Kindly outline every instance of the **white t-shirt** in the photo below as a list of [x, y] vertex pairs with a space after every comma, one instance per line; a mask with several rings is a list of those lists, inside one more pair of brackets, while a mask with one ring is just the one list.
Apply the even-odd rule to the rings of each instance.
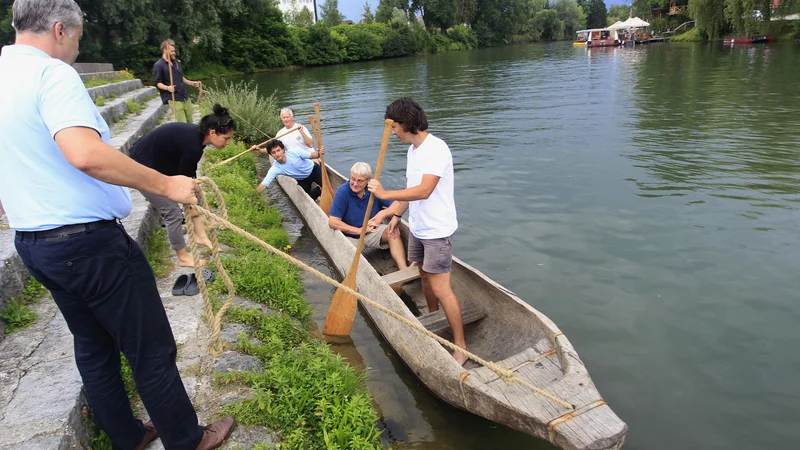
[[454, 234], [458, 226], [454, 197], [454, 174], [452, 156], [449, 148], [445, 142], [429, 133], [421, 145], [415, 149], [413, 143], [409, 148], [407, 156], [407, 189], [421, 184], [423, 175], [428, 174], [440, 177], [436, 187], [428, 199], [413, 201], [409, 202], [409, 221], [411, 233], [418, 239], [434, 239], [448, 237]]
[[[293, 151], [312, 152], [315, 150], [311, 147], [307, 146], [299, 129], [279, 138], [280, 141], [283, 142], [286, 151]], [[313, 139], [312, 133], [303, 125], [299, 125], [305, 134]], [[279, 135], [289, 130], [289, 128], [284, 127], [276, 134]], [[293, 127], [298, 125], [296, 122]]]

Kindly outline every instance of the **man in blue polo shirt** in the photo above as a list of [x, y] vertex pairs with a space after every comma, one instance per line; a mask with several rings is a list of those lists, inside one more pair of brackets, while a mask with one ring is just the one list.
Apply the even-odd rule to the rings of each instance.
[[[349, 183], [341, 185], [336, 191], [330, 211], [329, 224], [330, 228], [341, 231], [357, 245], [371, 193], [366, 191], [367, 184], [372, 177], [371, 167], [366, 162], [357, 162], [351, 167]], [[373, 203], [370, 219], [364, 241], [363, 249], [371, 249], [375, 248], [384, 249], [388, 248], [399, 269], [407, 269], [405, 250], [397, 227], [391, 233], [384, 221], [391, 218], [398, 211], [399, 203], [380, 199], [376, 197]]]
[[[15, 247], [28, 271], [50, 291], [74, 337], [75, 359], [91, 406], [101, 426], [111, 438], [114, 448], [142, 449], [159, 435], [166, 449], [216, 449], [231, 432], [235, 423], [228, 417], [205, 429], [198, 425], [198, 419], [182, 383], [175, 362], [177, 349], [152, 271], [140, 248], [118, 221], [132, 210], [128, 187], [162, 196], [183, 204], [196, 203], [197, 183], [186, 176], [167, 176], [139, 164], [109, 145], [109, 130], [71, 64], [75, 61], [82, 32], [82, 12], [74, 0], [15, 0], [12, 10], [16, 38], [15, 45], [3, 47], [0, 56], [0, 135], [4, 136], [0, 157], [0, 198], [12, 228], [16, 230]], [[133, 416], [120, 373], [120, 350], [129, 361], [140, 396], [153, 422], [145, 425]]]

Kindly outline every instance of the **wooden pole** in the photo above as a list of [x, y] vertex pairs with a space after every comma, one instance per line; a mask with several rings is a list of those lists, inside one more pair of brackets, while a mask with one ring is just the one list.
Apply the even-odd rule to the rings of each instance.
[[[264, 145], [268, 142], [274, 139], [277, 139], [286, 135], [300, 128], [300, 125], [296, 125], [296, 126], [289, 130], [285, 132], [280, 134], [275, 137], [256, 145], [256, 147], [260, 147]], [[227, 163], [245, 154], [251, 150], [248, 149], [236, 155], [225, 160], [215, 164], [211, 166], [213, 168]]]
[[[336, 336], [348, 336], [351, 331], [357, 307], [357, 299], [339, 287], [334, 295], [326, 319], [323, 331], [324, 334]], [[341, 284], [351, 289], [356, 290], [356, 276], [366, 231], [371, 215], [375, 195], [370, 194], [370, 196], [362, 225], [359, 239], [354, 258], [344, 280]], [[386, 119], [379, 155], [374, 177], [375, 181], [379, 179], [380, 174], [388, 143], [391, 134], [392, 120]]]
[[167, 50], [167, 59], [169, 71], [170, 86], [173, 86], [172, 97], [173, 120], [177, 122], [176, 109], [176, 105], [174, 87], [174, 83], [172, 69], [172, 59], [169, 48]]
[[[320, 159], [322, 172], [322, 184], [321, 188], [322, 192], [320, 200], [320, 208], [329, 216], [335, 192], [330, 182], [327, 171], [327, 168], [324, 162], [324, 155], [320, 155]], [[321, 132], [321, 124], [320, 107], [318, 102], [315, 102], [316, 128], [318, 147], [323, 147]]]

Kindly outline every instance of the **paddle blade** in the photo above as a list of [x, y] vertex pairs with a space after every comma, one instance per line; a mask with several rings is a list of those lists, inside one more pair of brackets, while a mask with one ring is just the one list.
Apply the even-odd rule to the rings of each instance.
[[[357, 299], [351, 294], [339, 287], [333, 296], [323, 329], [323, 333], [327, 335], [338, 336], [348, 336], [352, 328], [357, 308]], [[356, 270], [350, 270], [342, 284], [352, 289], [355, 289], [355, 276]]]

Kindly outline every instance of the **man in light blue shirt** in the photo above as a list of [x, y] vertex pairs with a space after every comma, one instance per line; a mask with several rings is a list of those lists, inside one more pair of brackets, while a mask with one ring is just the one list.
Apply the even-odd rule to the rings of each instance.
[[[3, 47], [0, 56], [0, 134], [4, 135], [0, 155], [0, 198], [12, 228], [16, 229], [15, 246], [28, 271], [51, 292], [74, 337], [75, 360], [97, 420], [110, 437], [115, 448], [143, 448], [160, 434], [166, 449], [216, 449], [229, 434], [235, 424], [229, 417], [205, 429], [200, 426], [175, 364], [176, 344], [149, 264], [135, 241], [130, 238], [118, 220], [129, 214], [132, 204], [127, 186], [162, 196], [183, 204], [196, 203], [197, 183], [186, 176], [169, 177], [139, 164], [109, 145], [109, 129], [95, 108], [78, 74], [71, 66], [77, 56], [82, 30], [82, 12], [74, 0], [15, 0], [12, 10], [16, 38], [15, 45]], [[129, 361], [139, 393], [152, 419], [152, 424], [144, 424], [133, 416], [120, 374], [120, 350]]]
[[300, 150], [292, 150], [286, 151], [284, 143], [276, 138], [267, 142], [266, 149], [261, 149], [257, 146], [253, 146], [250, 150], [262, 154], [269, 154], [275, 160], [261, 184], [257, 188], [257, 192], [262, 192], [271, 184], [278, 175], [284, 175], [296, 179], [299, 186], [315, 201], [321, 194], [322, 175], [320, 165], [310, 161], [324, 155], [324, 147], [320, 147], [319, 151], [313, 152], [308, 152]]

